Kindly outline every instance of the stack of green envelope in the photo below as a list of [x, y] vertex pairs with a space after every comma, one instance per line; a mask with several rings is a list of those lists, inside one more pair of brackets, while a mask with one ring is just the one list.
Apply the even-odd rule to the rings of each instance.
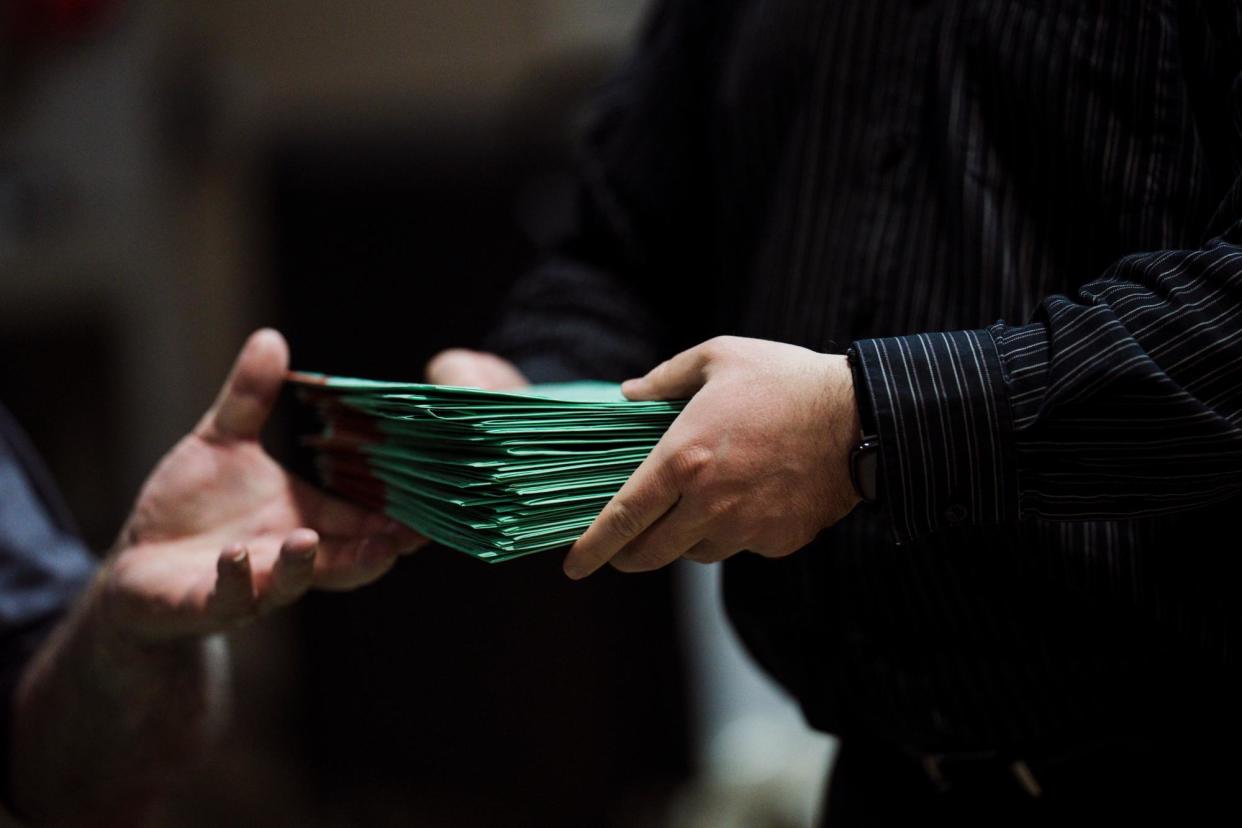
[[314, 406], [323, 428], [320, 434], [308, 438], [323, 485], [342, 497], [382, 511], [438, 542], [492, 563], [572, 544], [652, 449], [683, 407], [685, 402], [633, 402], [625, 400], [616, 384], [593, 382], [539, 385], [504, 393], [446, 386], [384, 382], [299, 373], [289, 375], [305, 403]]

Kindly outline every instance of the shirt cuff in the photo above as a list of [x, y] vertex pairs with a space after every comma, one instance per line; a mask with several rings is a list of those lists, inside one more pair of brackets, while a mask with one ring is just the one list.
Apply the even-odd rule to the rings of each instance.
[[944, 529], [967, 524], [995, 524], [1016, 520], [1019, 509], [1017, 477], [1012, 438], [1012, 418], [997, 339], [1003, 329], [999, 324], [993, 328], [862, 340], [854, 343], [865, 385], [855, 393], [868, 394], [879, 440], [879, 490], [881, 506], [889, 513], [898, 544]]

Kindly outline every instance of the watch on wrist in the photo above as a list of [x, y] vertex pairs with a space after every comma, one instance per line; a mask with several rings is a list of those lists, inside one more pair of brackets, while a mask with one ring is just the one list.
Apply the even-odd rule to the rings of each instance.
[[877, 500], [878, 455], [879, 439], [873, 435], [861, 439], [850, 451], [850, 471], [851, 481], [860, 497], [865, 502], [874, 504]]
[[878, 499], [878, 471], [880, 439], [876, 431], [874, 417], [869, 405], [869, 395], [865, 392], [867, 388], [855, 347], [851, 345], [845, 355], [853, 373], [856, 404], [858, 408], [861, 433], [859, 441], [852, 447], [849, 457], [850, 478], [855, 490], [864, 502], [875, 504]]

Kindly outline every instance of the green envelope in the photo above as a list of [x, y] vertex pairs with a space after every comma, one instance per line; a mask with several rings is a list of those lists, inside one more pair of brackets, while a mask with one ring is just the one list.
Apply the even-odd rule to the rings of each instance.
[[342, 497], [388, 514], [437, 542], [491, 563], [572, 544], [647, 456], [684, 406], [684, 401], [627, 401], [616, 384], [599, 382], [545, 384], [508, 392], [415, 383], [397, 383], [294, 372], [288, 380], [299, 389], [299, 399], [315, 411], [322, 429], [305, 438], [324, 486]]

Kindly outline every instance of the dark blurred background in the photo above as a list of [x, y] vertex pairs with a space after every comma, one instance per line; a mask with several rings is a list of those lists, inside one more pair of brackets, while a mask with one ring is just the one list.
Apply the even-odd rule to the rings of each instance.
[[[296, 368], [359, 376], [417, 380], [428, 356], [448, 345], [477, 345], [513, 281], [564, 219], [575, 124], [589, 95], [621, 55], [642, 17], [642, 0], [178, 0], [0, 0], [0, 397], [28, 429], [59, 479], [93, 549], [106, 551], [146, 471], [207, 406], [245, 333], [262, 323], [279, 326], [291, 341]], [[812, 810], [828, 750], [744, 662], [721, 620], [713, 573], [672, 569], [642, 577], [603, 575], [576, 586], [559, 575], [559, 555], [541, 555], [493, 568], [443, 549], [430, 547], [372, 587], [347, 595], [315, 594], [294, 610], [235, 638], [236, 724], [221, 751], [179, 791], [162, 820], [171, 825], [797, 825]], [[271, 449], [296, 469], [305, 469], [292, 436], [299, 428], [287, 406], [270, 429]]]

